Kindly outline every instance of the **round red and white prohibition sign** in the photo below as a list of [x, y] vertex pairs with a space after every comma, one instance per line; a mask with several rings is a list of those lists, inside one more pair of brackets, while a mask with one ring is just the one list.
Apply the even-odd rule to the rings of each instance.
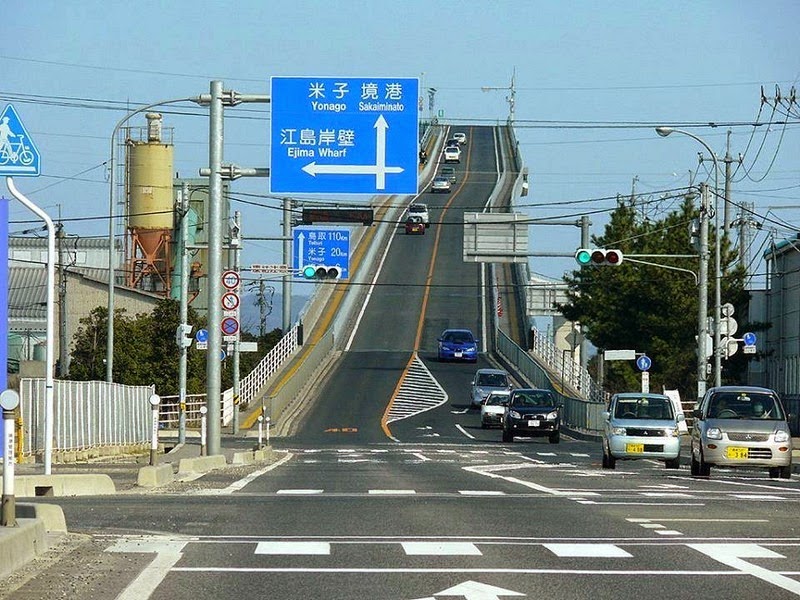
[[233, 317], [227, 317], [222, 320], [221, 325], [221, 329], [224, 335], [234, 335], [238, 333], [239, 329], [239, 323], [237, 319]]
[[227, 292], [221, 296], [221, 305], [224, 311], [225, 310], [231, 311], [235, 310], [239, 307], [240, 301], [238, 294], [231, 292]]
[[230, 290], [236, 289], [240, 283], [240, 277], [237, 271], [229, 270], [222, 273], [221, 279], [222, 285], [226, 288]]

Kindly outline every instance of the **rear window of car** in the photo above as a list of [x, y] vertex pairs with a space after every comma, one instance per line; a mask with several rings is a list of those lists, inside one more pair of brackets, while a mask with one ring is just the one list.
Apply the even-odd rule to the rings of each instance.
[[416, 205], [411, 205], [408, 210], [411, 213], [419, 213], [426, 212], [427, 210], [427, 206], [418, 204], [414, 204]]
[[452, 167], [443, 167], [441, 170], [441, 175], [444, 176], [449, 176], [455, 174], [455, 169]]
[[485, 404], [488, 406], [503, 406], [507, 405], [509, 399], [508, 396], [491, 394], [485, 399]]

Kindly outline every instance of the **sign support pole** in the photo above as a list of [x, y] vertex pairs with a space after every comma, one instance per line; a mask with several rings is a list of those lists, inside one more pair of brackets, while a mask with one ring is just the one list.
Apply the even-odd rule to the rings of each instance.
[[54, 419], [54, 340], [55, 332], [54, 328], [55, 276], [55, 227], [51, 218], [41, 209], [16, 189], [12, 177], [6, 177], [6, 183], [11, 194], [36, 215], [45, 221], [48, 235], [46, 313], [46, 330], [45, 389], [45, 436], [44, 475], [50, 475], [52, 471], [52, 463]]

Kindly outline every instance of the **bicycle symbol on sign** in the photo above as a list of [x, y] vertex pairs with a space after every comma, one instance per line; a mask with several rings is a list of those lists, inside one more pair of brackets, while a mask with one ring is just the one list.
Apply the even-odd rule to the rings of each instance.
[[31, 165], [34, 161], [34, 155], [29, 146], [24, 145], [24, 136], [20, 134], [16, 136], [20, 139], [16, 143], [9, 140], [0, 149], [0, 165], [13, 164], [18, 163], [25, 166]]

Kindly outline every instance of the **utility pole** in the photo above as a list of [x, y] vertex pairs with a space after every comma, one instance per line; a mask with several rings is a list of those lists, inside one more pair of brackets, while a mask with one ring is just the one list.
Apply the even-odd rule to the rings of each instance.
[[68, 345], [66, 330], [66, 323], [67, 313], [66, 304], [67, 300], [66, 279], [66, 274], [64, 256], [64, 239], [63, 222], [56, 223], [56, 237], [58, 241], [58, 267], [59, 271], [58, 278], [59, 291], [58, 308], [59, 312], [58, 316], [59, 326], [59, 354], [57, 374], [58, 378], [64, 378], [68, 373], [68, 364], [69, 360]]
[[[580, 344], [580, 364], [583, 369], [587, 369], [589, 360], [589, 342], [586, 335], [586, 328], [581, 323], [580, 327], [582, 338]], [[589, 230], [591, 223], [587, 215], [582, 215], [580, 219], [581, 237], [581, 248], [588, 248], [590, 244], [590, 235]], [[602, 370], [602, 362], [601, 364], [601, 372]]]
[[[179, 206], [179, 211], [181, 216], [180, 229], [181, 284], [180, 293], [180, 328], [187, 324], [188, 316], [189, 270], [188, 249], [187, 251], [188, 233], [189, 192], [188, 183], [184, 181], [181, 188]], [[186, 395], [187, 377], [188, 347], [181, 339], [179, 363], [179, 408], [178, 427], [179, 443], [186, 443]]]
[[698, 334], [697, 357], [697, 394], [698, 400], [705, 395], [707, 372], [707, 358], [708, 322], [707, 318], [708, 308], [708, 263], [709, 251], [708, 247], [709, 233], [709, 194], [707, 184], [703, 183], [701, 187], [700, 232], [700, 256], [698, 274]]

